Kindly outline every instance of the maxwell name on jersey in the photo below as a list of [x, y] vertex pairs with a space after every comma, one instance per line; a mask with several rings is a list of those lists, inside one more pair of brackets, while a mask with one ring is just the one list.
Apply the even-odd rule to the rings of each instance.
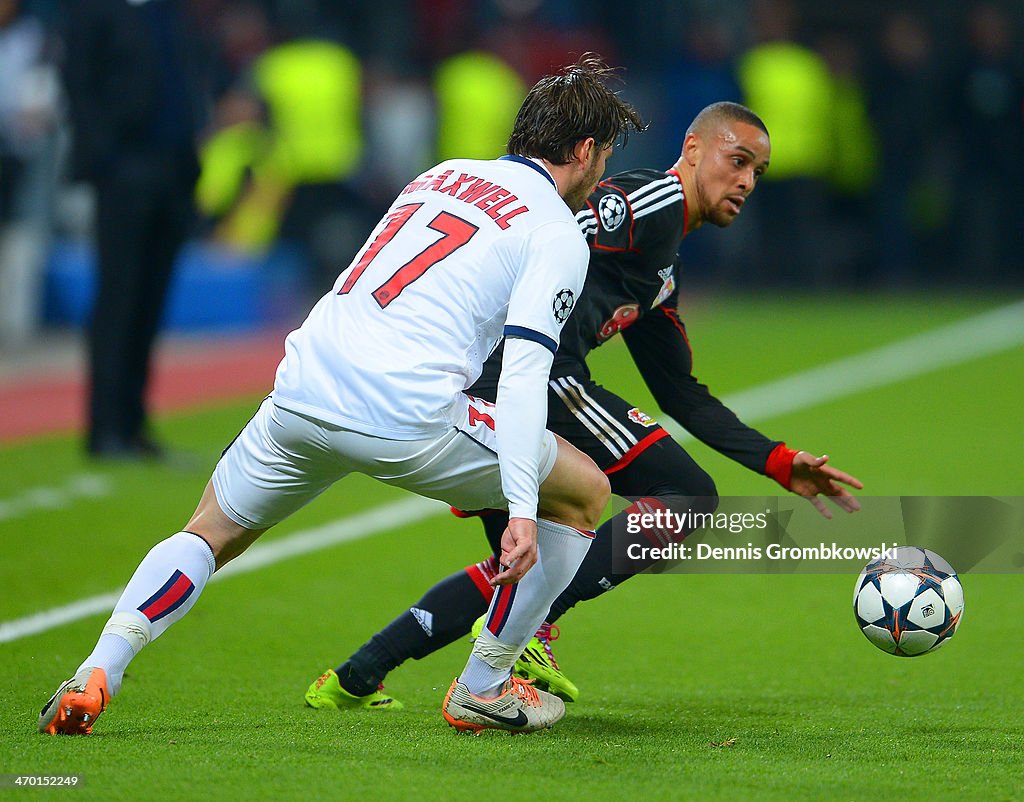
[[512, 218], [529, 211], [529, 206], [521, 205], [503, 213], [502, 211], [520, 199], [505, 188], [478, 177], [464, 173], [453, 179], [454, 171], [449, 169], [435, 176], [428, 173], [421, 176], [406, 186], [399, 195], [404, 195], [421, 190], [430, 190], [449, 195], [483, 210], [503, 230], [510, 228]]

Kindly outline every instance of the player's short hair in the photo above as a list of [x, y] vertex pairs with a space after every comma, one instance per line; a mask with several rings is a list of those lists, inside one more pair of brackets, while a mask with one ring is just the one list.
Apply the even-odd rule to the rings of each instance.
[[768, 129], [760, 117], [747, 107], [738, 103], [727, 101], [722, 101], [708, 105], [698, 113], [686, 131], [686, 135], [704, 130], [711, 126], [725, 121], [736, 122], [742, 122], [754, 126], [769, 135]]
[[530, 90], [517, 115], [507, 146], [508, 154], [544, 159], [553, 164], [566, 164], [571, 161], [574, 147], [581, 141], [591, 137], [602, 147], [618, 143], [625, 144], [630, 128], [641, 132], [646, 126], [637, 111], [608, 87], [606, 81], [616, 75], [596, 54], [586, 53], [574, 64], [564, 68], [557, 74], [543, 78]]

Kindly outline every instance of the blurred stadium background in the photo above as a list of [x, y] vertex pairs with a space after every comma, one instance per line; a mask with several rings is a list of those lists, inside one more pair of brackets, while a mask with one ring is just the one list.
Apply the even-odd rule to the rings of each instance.
[[[12, 734], [0, 756], [0, 771], [76, 771], [87, 778], [83, 798], [139, 798], [141, 784], [167, 794], [209, 789], [219, 798], [480, 796], [480, 776], [497, 765], [531, 767], [500, 778], [505, 793], [622, 799], [625, 787], [648, 798], [763, 799], [884, 797], [895, 784], [904, 798], [1019, 799], [1022, 726], [1006, 713], [1024, 703], [1005, 667], [1021, 660], [1019, 576], [968, 575], [966, 623], [950, 647], [919, 662], [890, 659], [863, 641], [849, 609], [853, 576], [641, 578], [571, 615], [559, 653], [587, 694], [557, 731], [537, 740], [459, 742], [439, 723], [439, 694], [466, 655], [461, 646], [404, 668], [388, 686], [407, 703], [407, 714], [388, 722], [317, 716], [300, 705], [305, 685], [444, 573], [481, 557], [476, 525], [426, 511], [402, 520], [409, 498], [360, 478], [267, 534], [263, 567], [220, 584], [175, 634], [132, 664], [137, 677], [91, 739], [70, 743], [35, 737], [33, 714], [93, 639], [113, 593], [152, 542], [181, 525], [218, 455], [268, 387], [287, 331], [346, 263], [398, 188], [441, 157], [497, 155], [528, 85], [588, 49], [625, 68], [623, 91], [652, 123], [610, 162], [609, 171], [672, 164], [691, 116], [710, 101], [740, 99], [762, 114], [773, 134], [772, 169], [730, 230], [701, 230], [684, 242], [683, 313], [694, 341], [698, 374], [754, 425], [804, 448], [826, 449], [876, 495], [1019, 495], [1020, 394], [1024, 387], [1024, 318], [1019, 301], [1024, 284], [1024, 6], [1019, 1], [595, 0], [378, 0], [191, 0], [185, 1], [197, 63], [202, 171], [189, 243], [180, 253], [151, 391], [159, 434], [191, 459], [153, 464], [87, 463], [80, 442], [85, 407], [83, 341], [93, 287], [94, 197], [69, 167], [73, 138], [64, 83], [68, 10], [76, 0], [0, 0], [0, 541], [9, 548], [0, 566], [1, 729]], [[594, 375], [656, 414], [621, 342], [594, 354]], [[726, 495], [772, 493], [766, 481], [696, 443], [686, 443]]]
[[[671, 164], [689, 119], [706, 103], [723, 98], [745, 101], [765, 118], [773, 135], [772, 168], [732, 231], [702, 231], [682, 246], [691, 288], [911, 289], [1022, 286], [1021, 240], [1024, 172], [1016, 162], [1024, 148], [1024, 6], [1012, 0], [911, 2], [774, 0], [653, 0], [639, 4], [602, 0], [385, 0], [374, 4], [317, 0], [185, 0], [200, 78], [194, 90], [203, 163], [191, 244], [181, 253], [167, 323], [175, 330], [247, 330], [291, 323], [344, 265], [395, 192], [420, 170], [448, 155], [489, 157], [501, 152], [508, 126], [527, 85], [580, 52], [593, 49], [624, 69], [624, 92], [652, 123], [616, 157], [609, 170]], [[82, 325], [89, 315], [92, 221], [90, 192], [67, 168], [72, 136], [60, 70], [65, 61], [66, 7], [60, 0], [0, 0], [0, 353], [26, 347], [42, 331]]]

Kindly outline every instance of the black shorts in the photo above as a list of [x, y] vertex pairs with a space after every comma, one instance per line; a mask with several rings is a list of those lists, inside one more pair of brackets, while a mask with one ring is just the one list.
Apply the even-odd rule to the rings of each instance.
[[[587, 454], [606, 474], [611, 475], [631, 464], [638, 456], [655, 443], [669, 437], [669, 433], [640, 409], [592, 381], [583, 369], [574, 371], [563, 365], [549, 381], [547, 428]], [[501, 362], [491, 359], [486, 363], [481, 378], [466, 392], [491, 402], [495, 401]]]
[[[574, 358], [557, 356], [549, 383], [547, 428], [587, 454], [610, 479], [613, 494], [629, 498], [646, 496], [677, 495], [712, 497], [717, 493], [713, 480], [661, 426], [642, 410], [591, 380], [585, 366]], [[499, 359], [491, 358], [485, 364], [480, 378], [468, 392], [489, 401], [495, 400], [501, 365]]]
[[669, 436], [668, 432], [642, 410], [589, 379], [579, 376], [566, 375], [549, 380], [548, 416], [547, 425], [551, 431], [567, 440], [589, 456], [603, 472], [610, 475], [627, 467], [642, 453], [657, 442]]
[[[549, 384], [547, 428], [587, 454], [608, 477], [613, 494], [632, 501], [646, 497], [666, 498], [693, 497], [711, 500], [717, 496], [717, 489], [713, 480], [663, 428], [637, 407], [591, 380], [585, 368], [573, 370], [571, 365], [557, 365]], [[488, 360], [480, 380], [467, 392], [491, 401], [495, 398], [501, 365]], [[486, 526], [494, 549], [505, 527]]]

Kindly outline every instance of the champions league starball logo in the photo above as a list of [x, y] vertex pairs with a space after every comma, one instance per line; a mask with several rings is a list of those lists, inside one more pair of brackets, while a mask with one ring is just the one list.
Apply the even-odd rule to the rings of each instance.
[[607, 231], [613, 231], [619, 227], [625, 219], [626, 213], [625, 203], [622, 198], [616, 195], [607, 195], [601, 199], [598, 208], [598, 214], [603, 228]]
[[558, 291], [553, 300], [553, 311], [556, 321], [560, 324], [564, 323], [568, 318], [574, 306], [575, 300], [575, 295], [571, 289], [565, 288]]

